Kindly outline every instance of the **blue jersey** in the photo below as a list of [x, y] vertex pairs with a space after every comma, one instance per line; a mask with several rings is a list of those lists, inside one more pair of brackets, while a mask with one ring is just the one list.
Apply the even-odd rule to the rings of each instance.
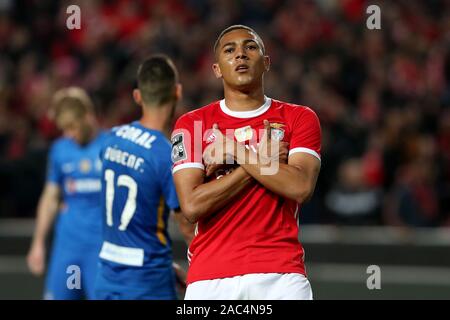
[[116, 283], [131, 284], [143, 284], [153, 279], [160, 277], [161, 272], [171, 274], [172, 257], [171, 240], [168, 233], [167, 226], [170, 209], [175, 209], [179, 207], [171, 171], [171, 145], [168, 139], [159, 131], [147, 129], [137, 121], [130, 124], [117, 127], [112, 129], [101, 153], [103, 177], [102, 183], [103, 219], [103, 244], [100, 256], [102, 263], [102, 275]]
[[101, 163], [99, 155], [103, 142], [107, 136], [106, 133], [99, 133], [97, 137], [88, 144], [83, 146], [79, 145], [74, 140], [67, 138], [61, 138], [54, 142], [49, 153], [47, 183], [53, 183], [59, 186], [62, 191], [62, 200], [63, 202], [56, 227], [56, 231], [60, 237], [66, 237], [74, 244], [78, 241], [90, 243], [96, 243], [100, 242], [101, 224]]

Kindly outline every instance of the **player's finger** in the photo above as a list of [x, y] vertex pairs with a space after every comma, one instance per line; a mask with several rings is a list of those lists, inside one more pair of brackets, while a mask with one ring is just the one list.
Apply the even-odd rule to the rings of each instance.
[[206, 167], [206, 175], [208, 178], [211, 174], [212, 172], [212, 166], [214, 165], [208, 164]]
[[213, 164], [209, 164], [208, 166], [207, 164], [206, 172], [206, 176], [208, 177], [213, 173], [214, 173], [218, 166], [219, 165]]
[[212, 144], [210, 144], [210, 145], [206, 147], [204, 151], [202, 156], [205, 163], [206, 164], [208, 165], [212, 163], [213, 161], [213, 154], [212, 154], [214, 149]]
[[271, 139], [271, 133], [270, 122], [266, 119], [264, 120], [263, 120], [265, 132], [267, 134], [267, 138], [270, 139]]
[[284, 152], [285, 151], [287, 152], [288, 151], [288, 147], [289, 143], [287, 142], [281, 141], [279, 144], [279, 149]]

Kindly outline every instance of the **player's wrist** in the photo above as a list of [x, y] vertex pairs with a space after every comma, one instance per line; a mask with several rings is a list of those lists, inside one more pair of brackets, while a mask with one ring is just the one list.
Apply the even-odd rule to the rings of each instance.
[[44, 238], [40, 236], [39, 237], [35, 237], [32, 241], [32, 242], [31, 246], [34, 247], [43, 247], [45, 244], [45, 238]]

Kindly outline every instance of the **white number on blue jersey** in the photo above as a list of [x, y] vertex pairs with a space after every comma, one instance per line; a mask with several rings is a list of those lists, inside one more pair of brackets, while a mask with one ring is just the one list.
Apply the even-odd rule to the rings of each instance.
[[[128, 197], [121, 215], [119, 230], [124, 231], [126, 230], [136, 210], [137, 185], [136, 181], [127, 175], [121, 175], [118, 177], [117, 186], [119, 187], [123, 186], [128, 188]], [[115, 174], [112, 169], [105, 170], [106, 190], [106, 222], [108, 226], [113, 227], [113, 219], [112, 210], [115, 191], [115, 187], [114, 182]]]

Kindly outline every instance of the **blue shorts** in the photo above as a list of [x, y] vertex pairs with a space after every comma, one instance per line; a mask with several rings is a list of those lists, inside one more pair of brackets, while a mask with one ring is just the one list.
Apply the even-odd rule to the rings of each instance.
[[71, 238], [56, 235], [54, 241], [46, 279], [45, 288], [44, 299], [65, 300], [94, 299], [94, 286], [98, 267], [101, 242], [97, 244], [89, 243], [82, 243]]
[[153, 275], [158, 277], [158, 283], [156, 286], [154, 280], [144, 281], [146, 280], [139, 281], [139, 285], [135, 282], [131, 283], [129, 281], [121, 283], [116, 281], [112, 281], [104, 276], [101, 271], [97, 273], [97, 277], [95, 285], [95, 299], [102, 300], [177, 300], [177, 295], [175, 287], [175, 281], [174, 274], [165, 272], [158, 275]]

